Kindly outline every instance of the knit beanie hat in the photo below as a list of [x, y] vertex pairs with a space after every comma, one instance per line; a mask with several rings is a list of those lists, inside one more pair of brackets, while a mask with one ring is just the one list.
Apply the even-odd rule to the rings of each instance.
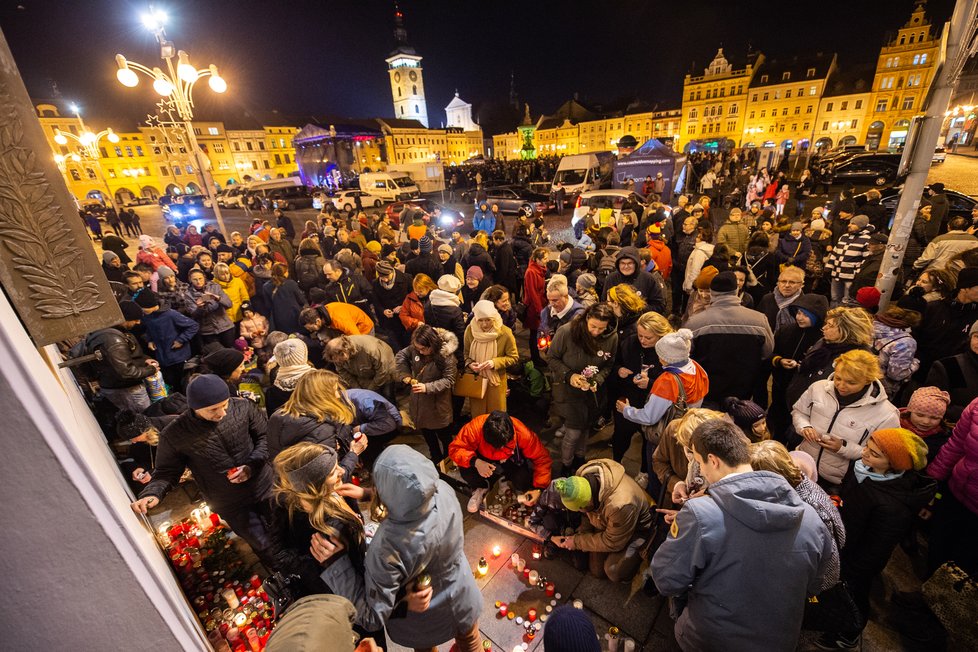
[[889, 460], [891, 468], [897, 471], [920, 470], [927, 464], [927, 446], [921, 438], [909, 430], [902, 428], [890, 428], [876, 431], [871, 436], [883, 453]]
[[244, 361], [244, 356], [242, 352], [236, 349], [223, 348], [213, 352], [202, 358], [202, 361], [210, 371], [219, 376], [224, 377], [230, 376]]
[[159, 307], [159, 300], [157, 294], [150, 289], [147, 288], [140, 291], [133, 301], [141, 308], [149, 309]]
[[450, 255], [452, 255], [454, 252], [453, 248], [447, 244], [441, 244], [438, 248], [438, 253], [444, 253]]
[[569, 605], [563, 605], [555, 609], [546, 623], [544, 629], [544, 647], [547, 652], [600, 652], [601, 648], [595, 628], [588, 615], [581, 609], [577, 609]]
[[810, 228], [814, 231], [820, 231], [825, 229], [825, 223], [824, 219], [816, 219], [811, 221]]
[[978, 267], [965, 267], [959, 271], [956, 287], [957, 290], [966, 289], [973, 287], [978, 286]]
[[693, 332], [688, 329], [682, 328], [675, 332], [667, 334], [660, 339], [655, 345], [656, 354], [666, 365], [677, 366], [684, 366], [689, 360], [689, 356]]
[[856, 215], [851, 219], [851, 223], [861, 229], [869, 225], [869, 217], [865, 215]]
[[396, 252], [396, 247], [391, 244], [384, 244], [381, 248], [381, 258], [388, 258], [392, 254]]
[[907, 408], [910, 412], [938, 418], [943, 418], [951, 400], [949, 393], [933, 386], [922, 387], [913, 392], [907, 405]]
[[872, 312], [878, 307], [881, 297], [880, 291], [876, 288], [872, 286], [868, 286], [859, 289], [856, 293], [856, 301], [864, 308]]
[[124, 410], [119, 412], [116, 418], [116, 431], [117, 437], [116, 441], [130, 440], [139, 436], [148, 429], [152, 427], [151, 419], [143, 414], [128, 410]]
[[135, 303], [131, 301], [123, 301], [119, 304], [123, 317], [123, 321], [137, 321], [143, 319], [143, 313], [141, 308]]
[[745, 433], [750, 433], [755, 423], [766, 416], [766, 412], [761, 406], [750, 400], [733, 397], [728, 397], [722, 400], [722, 409], [733, 418], [735, 424]]
[[433, 243], [431, 237], [427, 235], [425, 235], [420, 238], [418, 242], [421, 253], [429, 253], [432, 251]]
[[474, 319], [481, 319], [488, 318], [501, 323], [502, 321], [501, 317], [493, 302], [484, 299], [477, 302], [473, 307], [473, 313]]
[[481, 267], [475, 266], [470, 266], [466, 272], [466, 278], [472, 278], [481, 281], [484, 277], [484, 273]]
[[719, 274], [719, 270], [715, 267], [711, 265], [702, 268], [700, 273], [694, 282], [694, 287], [701, 290], [710, 289], [713, 279]]
[[588, 290], [593, 288], [596, 286], [597, 280], [595, 275], [590, 273], [583, 273], [578, 278], [576, 282], [577, 287], [583, 290]]
[[440, 277], [437, 282], [438, 288], [446, 292], [453, 294], [457, 293], [461, 287], [461, 282], [456, 275], [445, 274]]
[[280, 367], [294, 367], [308, 365], [308, 350], [307, 346], [301, 339], [295, 338], [291, 338], [276, 344], [274, 350], [274, 356], [276, 361]]
[[791, 223], [790, 227], [790, 231], [802, 231], [803, 229], [802, 223], [798, 221], [796, 221]]
[[104, 251], [102, 255], [102, 259], [103, 263], [107, 264], [114, 260], [118, 260], [119, 256], [115, 252], [111, 251]]
[[737, 278], [735, 273], [730, 271], [724, 271], [716, 275], [710, 282], [710, 288], [712, 292], [719, 293], [735, 293], [737, 290]]
[[156, 271], [158, 278], [162, 279], [175, 276], [175, 272], [169, 267], [162, 264]]
[[229, 389], [226, 382], [215, 374], [203, 374], [194, 378], [187, 387], [187, 402], [189, 408], [195, 410], [210, 407], [229, 399]]
[[382, 248], [380, 243], [376, 240], [372, 240], [366, 243], [366, 249], [372, 253], [380, 255]]
[[572, 262], [572, 255], [569, 249], [566, 249], [560, 253], [558, 258], [561, 263], [569, 266]]
[[381, 260], [376, 264], [375, 269], [378, 275], [378, 276], [385, 277], [389, 275], [394, 273], [394, 266], [390, 262], [385, 260]]
[[591, 501], [591, 487], [589, 481], [580, 476], [571, 476], [564, 478], [559, 478], [554, 481], [554, 488], [558, 493], [563, 504], [569, 511], [582, 511]]

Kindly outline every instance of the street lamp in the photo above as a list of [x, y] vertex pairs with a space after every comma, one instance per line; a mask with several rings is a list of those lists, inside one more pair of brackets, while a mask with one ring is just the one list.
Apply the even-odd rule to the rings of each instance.
[[[114, 144], [119, 142], [119, 137], [111, 127], [96, 133], [87, 129], [81, 116], [79, 107], [75, 103], [71, 103], [69, 107], [79, 120], [81, 131], [78, 135], [56, 129], [54, 140], [58, 145], [66, 145], [70, 142], [77, 144], [85, 157], [93, 160], [101, 183], [105, 186], [107, 193], [107, 198], [113, 209], [118, 215], [120, 211], [110, 187], [105, 177], [100, 163], [101, 155], [99, 143], [103, 138]], [[55, 154], [55, 160], [62, 172], [66, 170], [68, 161], [75, 162], [80, 162], [83, 157], [76, 152], [66, 156]]]
[[166, 72], [158, 66], [150, 67], [127, 59], [120, 53], [115, 58], [118, 67], [117, 78], [122, 85], [132, 88], [139, 84], [138, 72], [152, 79], [153, 88], [158, 94], [171, 102], [186, 130], [188, 142], [193, 152], [204, 188], [213, 210], [221, 233], [227, 233], [220, 208], [215, 198], [213, 184], [209, 178], [208, 165], [199, 147], [193, 127], [193, 91], [195, 83], [208, 77], [208, 85], [212, 91], [219, 94], [227, 91], [227, 83], [220, 75], [216, 65], [212, 64], [199, 70], [190, 62], [188, 53], [181, 50], [177, 51], [173, 43], [166, 39], [164, 29], [166, 14], [160, 11], [154, 10], [142, 16], [143, 24], [156, 35], [160, 48], [161, 59], [165, 62]]

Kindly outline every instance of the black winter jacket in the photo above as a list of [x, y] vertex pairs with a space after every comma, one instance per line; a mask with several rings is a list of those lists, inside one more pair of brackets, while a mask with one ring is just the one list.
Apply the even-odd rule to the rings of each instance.
[[268, 443], [269, 459], [274, 459], [277, 454], [286, 448], [301, 442], [316, 443], [336, 450], [340, 456], [340, 465], [351, 474], [359, 457], [348, 449], [353, 437], [352, 426], [331, 420], [320, 421], [310, 416], [293, 417], [278, 409], [268, 420]]
[[147, 359], [135, 337], [129, 333], [125, 333], [116, 328], [105, 328], [89, 334], [84, 341], [84, 349], [76, 352], [80, 355], [91, 354], [100, 349], [104, 359], [100, 362], [91, 363], [90, 368], [101, 386], [110, 389], [126, 388], [137, 385], [156, 372], [156, 368], [147, 363]]
[[[184, 413], [163, 430], [160, 436], [155, 472], [151, 481], [139, 495], [139, 499], [151, 496], [161, 498], [179, 482], [185, 468], [189, 468], [201, 492], [215, 511], [241, 508], [268, 498], [271, 492], [273, 476], [269, 461], [266, 437], [266, 415], [248, 399], [234, 397], [229, 400], [226, 416], [219, 423], [201, 419], [191, 409]], [[249, 465], [252, 476], [245, 482], [236, 484], [228, 481], [226, 472], [240, 465]]]

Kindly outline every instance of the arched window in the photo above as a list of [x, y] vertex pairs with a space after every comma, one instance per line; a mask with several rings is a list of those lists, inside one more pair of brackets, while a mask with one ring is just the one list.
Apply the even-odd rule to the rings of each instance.
[[412, 93], [413, 95], [417, 95], [417, 87], [418, 86], [414, 85], [412, 87]]
[[909, 38], [909, 44], [913, 44], [915, 40], [915, 35], [913, 34], [911, 34]]

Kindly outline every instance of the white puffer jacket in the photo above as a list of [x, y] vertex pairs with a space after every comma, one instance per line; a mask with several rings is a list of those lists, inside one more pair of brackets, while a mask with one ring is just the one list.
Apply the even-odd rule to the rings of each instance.
[[816, 460], [818, 476], [833, 484], [840, 484], [852, 462], [860, 458], [865, 443], [873, 432], [882, 429], [900, 427], [899, 410], [889, 402], [885, 390], [879, 381], [874, 381], [864, 396], [851, 405], [840, 407], [834, 391], [832, 376], [827, 379], [815, 382], [807, 389], [793, 406], [792, 417], [795, 431], [800, 434], [804, 428], [811, 427], [820, 434], [830, 434], [843, 440], [843, 447], [836, 453], [806, 440], [797, 449], [808, 453]]

